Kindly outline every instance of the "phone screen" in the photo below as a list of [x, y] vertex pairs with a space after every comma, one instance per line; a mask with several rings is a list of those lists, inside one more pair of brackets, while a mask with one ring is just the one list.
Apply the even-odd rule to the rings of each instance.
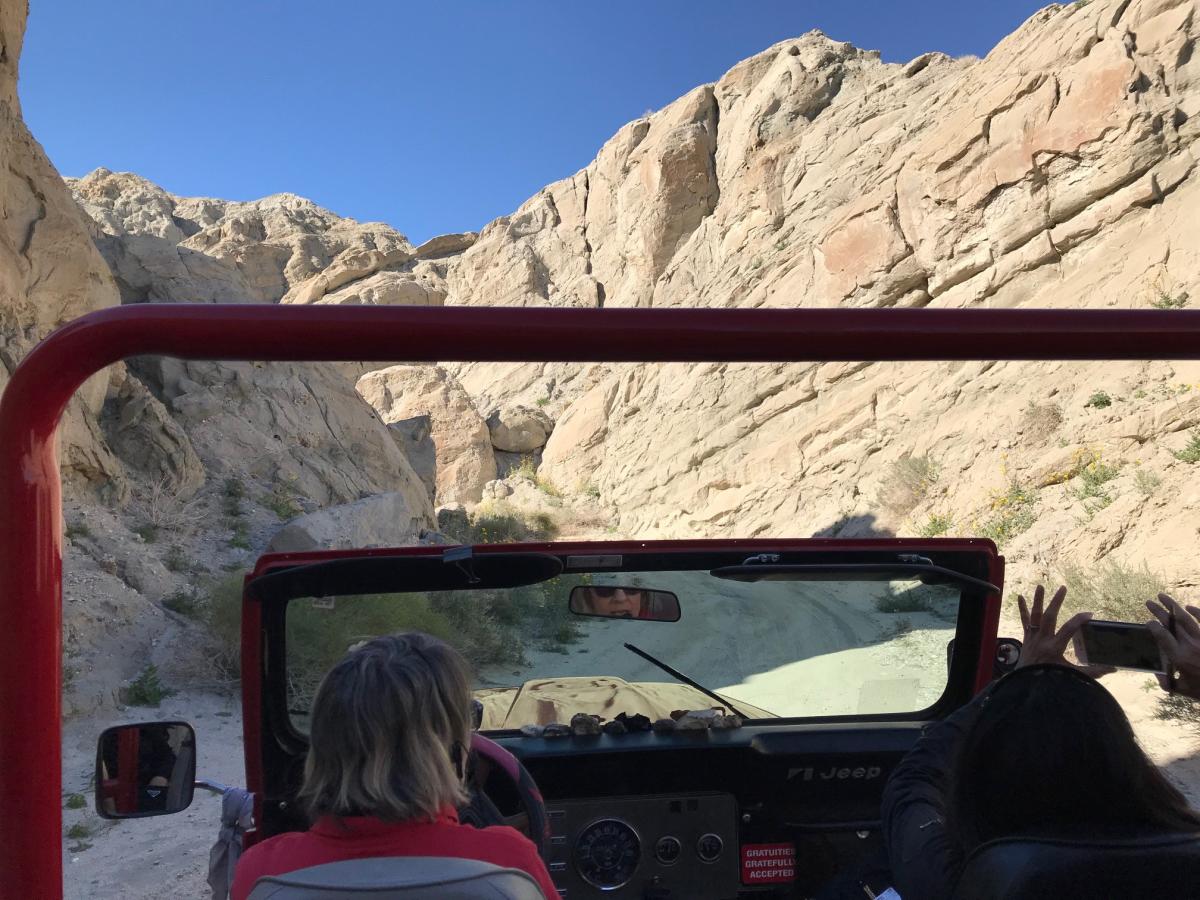
[[1128, 623], [1097, 621], [1092, 620], [1084, 624], [1079, 633], [1087, 663], [1097, 665], [1104, 665], [1155, 672], [1163, 671], [1160, 649], [1146, 626]]

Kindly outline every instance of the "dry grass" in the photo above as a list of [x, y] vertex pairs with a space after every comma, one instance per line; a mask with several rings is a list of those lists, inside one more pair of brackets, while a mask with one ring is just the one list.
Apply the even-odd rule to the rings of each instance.
[[896, 516], [904, 516], [913, 510], [928, 494], [930, 489], [937, 481], [939, 474], [938, 466], [926, 455], [916, 456], [905, 454], [892, 463], [882, 482], [878, 500], [883, 507]]
[[1094, 611], [1098, 617], [1123, 621], [1143, 622], [1148, 620], [1149, 614], [1144, 606], [1145, 601], [1151, 599], [1167, 588], [1166, 580], [1160, 573], [1153, 572], [1144, 562], [1139, 568], [1112, 558], [1093, 568], [1073, 563], [1060, 565], [1060, 573], [1068, 591], [1067, 603], [1074, 610]]

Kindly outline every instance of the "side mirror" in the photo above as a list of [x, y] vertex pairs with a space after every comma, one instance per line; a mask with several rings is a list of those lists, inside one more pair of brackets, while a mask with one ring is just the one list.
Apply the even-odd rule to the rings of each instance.
[[1016, 638], [999, 637], [996, 642], [996, 652], [993, 671], [996, 678], [1014, 671], [1019, 660], [1022, 648], [1022, 642]]
[[618, 618], [666, 622], [678, 622], [681, 617], [681, 608], [677, 596], [670, 592], [631, 586], [609, 585], [579, 585], [572, 589], [569, 601], [570, 612], [578, 615], [607, 618]]
[[[992, 674], [993, 681], [1015, 670], [1023, 646], [1021, 641], [1014, 638], [1001, 637], [996, 640]], [[947, 671], [952, 663], [955, 640], [951, 639], [947, 645]]]
[[96, 765], [96, 811], [101, 817], [111, 819], [135, 818], [171, 814], [187, 808], [192, 802], [195, 784], [196, 758], [195, 734], [191, 726], [184, 722], [154, 722], [112, 727], [104, 731], [99, 738]]

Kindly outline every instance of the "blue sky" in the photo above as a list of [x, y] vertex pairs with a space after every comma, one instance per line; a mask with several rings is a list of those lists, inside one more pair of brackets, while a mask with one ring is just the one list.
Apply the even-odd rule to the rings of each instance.
[[417, 242], [439, 233], [475, 229], [510, 211], [544, 185], [579, 170], [622, 124], [720, 75], [738, 61], [781, 40], [818, 28], [835, 38], [882, 51], [885, 61], [903, 61], [929, 50], [981, 56], [1043, 4], [1040, 0], [791, 0], [610, 0], [606, 2], [399, 2], [346, 0], [340, 6], [303, 0], [32, 0], [19, 84], [25, 118], [62, 174], [79, 176], [98, 166], [137, 172], [177, 194], [249, 199], [289, 190], [354, 219], [387, 221]]

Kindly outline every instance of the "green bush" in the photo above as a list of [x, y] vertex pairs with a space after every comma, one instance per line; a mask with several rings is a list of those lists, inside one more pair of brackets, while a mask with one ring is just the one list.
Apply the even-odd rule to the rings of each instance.
[[1101, 409], [1110, 407], [1112, 404], [1112, 398], [1105, 392], [1099, 391], [1091, 395], [1084, 407]]
[[1177, 721], [1193, 725], [1200, 732], [1200, 701], [1178, 694], [1162, 694], [1158, 700], [1158, 705], [1154, 715], [1155, 719]]
[[980, 534], [1001, 546], [1033, 525], [1036, 520], [1037, 494], [1032, 488], [1012, 480], [1004, 492], [993, 495], [991, 506], [993, 513], [980, 527]]
[[252, 547], [250, 540], [248, 527], [242, 520], [235, 520], [230, 523], [231, 535], [227, 542], [229, 547], [237, 549], [243, 549], [248, 550]]
[[230, 517], [240, 517], [243, 513], [241, 502], [247, 496], [244, 484], [238, 476], [229, 476], [223, 484], [223, 512]]
[[1193, 429], [1190, 435], [1189, 443], [1180, 451], [1178, 451], [1173, 454], [1179, 460], [1189, 463], [1193, 463], [1200, 462], [1200, 429]]
[[953, 520], [949, 515], [933, 514], [929, 518], [924, 525], [918, 529], [918, 534], [923, 537], [935, 537], [944, 535], [949, 533], [954, 526]]
[[276, 484], [270, 493], [265, 495], [261, 499], [262, 505], [274, 512], [281, 521], [287, 521], [301, 515], [303, 510], [298, 503], [296, 498], [283, 484]]
[[226, 681], [236, 682], [240, 676], [241, 613], [244, 575], [243, 571], [233, 571], [224, 576], [211, 581], [205, 586], [200, 603], [202, 617], [214, 639], [215, 645], [211, 660], [217, 675]]
[[186, 591], [180, 590], [162, 599], [162, 606], [166, 609], [189, 618], [195, 618], [199, 611], [199, 604], [196, 596]]
[[1104, 485], [1116, 478], [1120, 472], [1119, 467], [1105, 463], [1099, 454], [1095, 454], [1090, 462], [1081, 469], [1078, 474], [1079, 485], [1069, 490], [1070, 495], [1084, 502], [1084, 508], [1089, 518], [1099, 510], [1111, 504], [1113, 497]]
[[510, 476], [522, 479], [533, 483], [537, 483], [537, 478], [536, 465], [532, 455], [523, 455], [517, 466], [510, 471]]
[[1162, 481], [1161, 477], [1144, 469], [1139, 469], [1135, 475], [1135, 484], [1139, 492], [1145, 496], [1149, 496], [1153, 494]]
[[1154, 297], [1151, 301], [1151, 305], [1157, 309], [1164, 310], [1183, 309], [1187, 304], [1189, 296], [1185, 291], [1173, 294], [1160, 286], [1155, 288]]
[[162, 700], [174, 693], [161, 682], [156, 667], [152, 664], [148, 664], [142, 671], [123, 691], [123, 699], [126, 704], [132, 706], [158, 707]]
[[469, 521], [465, 529], [451, 528], [447, 536], [458, 543], [467, 544], [536, 542], [550, 539], [558, 529], [553, 520], [547, 513], [535, 513], [527, 517], [519, 514], [507, 506], [491, 508], [480, 506]]
[[84, 809], [87, 805], [87, 801], [85, 796], [80, 793], [70, 793], [65, 800], [65, 808], [70, 809]]
[[1150, 616], [1143, 604], [1167, 588], [1165, 580], [1159, 573], [1152, 572], [1144, 563], [1139, 569], [1111, 558], [1104, 564], [1090, 570], [1074, 563], [1061, 566], [1062, 579], [1068, 590], [1067, 602], [1072, 609], [1080, 611], [1092, 611], [1100, 618], [1139, 622], [1147, 621]]
[[82, 841], [92, 836], [93, 832], [93, 828], [86, 821], [80, 821], [69, 826], [66, 832], [67, 839]]

